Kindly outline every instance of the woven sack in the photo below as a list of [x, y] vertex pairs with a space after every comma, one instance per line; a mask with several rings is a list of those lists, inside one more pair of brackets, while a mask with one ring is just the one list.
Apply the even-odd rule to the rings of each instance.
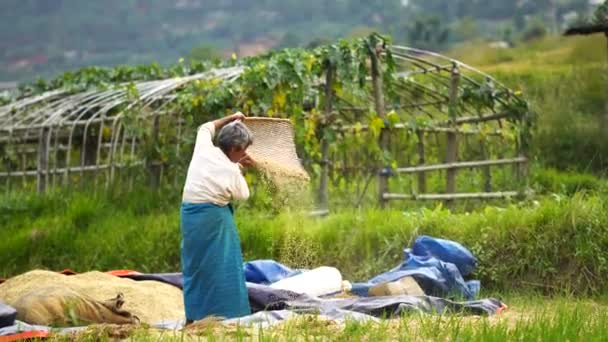
[[17, 311], [17, 319], [30, 324], [56, 326], [74, 326], [105, 323], [110, 324], [137, 324], [140, 320], [129, 312], [122, 309], [124, 302], [123, 294], [119, 294], [114, 298], [101, 302], [68, 288], [51, 286], [36, 289], [27, 293], [17, 300], [14, 306]]

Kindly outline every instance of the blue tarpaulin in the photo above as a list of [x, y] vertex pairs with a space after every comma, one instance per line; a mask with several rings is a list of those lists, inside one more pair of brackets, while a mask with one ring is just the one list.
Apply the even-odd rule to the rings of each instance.
[[245, 275], [246, 281], [251, 283], [267, 285], [271, 284], [283, 279], [288, 278], [301, 273], [299, 270], [293, 270], [290, 268], [273, 260], [254, 260], [256, 261], [246, 262], [243, 267]]
[[417, 256], [427, 256], [434, 257], [444, 262], [451, 263], [457, 267], [463, 277], [471, 274], [477, 268], [477, 260], [469, 250], [457, 242], [425, 236], [420, 236], [415, 241], [412, 247], [411, 251], [406, 250], [406, 252]]
[[468, 274], [475, 269], [477, 261], [470, 251], [461, 245], [451, 241], [422, 236], [415, 241], [414, 248], [404, 250], [404, 263], [391, 270], [377, 276], [364, 283], [353, 284], [352, 293], [361, 296], [367, 296], [370, 288], [378, 284], [395, 281], [411, 275], [419, 284], [426, 294], [439, 297], [458, 296], [470, 300], [474, 299], [479, 291], [479, 281], [465, 281], [460, 269], [464, 270]]

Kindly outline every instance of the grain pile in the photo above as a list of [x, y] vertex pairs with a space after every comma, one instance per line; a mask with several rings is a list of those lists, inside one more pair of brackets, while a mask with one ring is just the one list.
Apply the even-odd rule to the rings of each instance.
[[9, 279], [4, 283], [0, 285], [0, 299], [10, 305], [19, 300], [21, 296], [39, 288], [51, 286], [64, 287], [86, 295], [97, 301], [103, 301], [114, 297], [119, 293], [124, 293], [125, 303], [123, 309], [139, 317], [142, 323], [157, 323], [163, 320], [171, 320], [184, 319], [184, 308], [182, 291], [174, 286], [154, 281], [136, 281], [124, 278], [120, 278], [100, 272], [90, 272], [77, 275], [68, 276], [49, 271], [35, 270]]

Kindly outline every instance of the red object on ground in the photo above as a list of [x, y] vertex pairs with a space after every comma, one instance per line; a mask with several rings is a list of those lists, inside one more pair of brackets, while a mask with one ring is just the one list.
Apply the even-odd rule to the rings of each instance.
[[[105, 272], [107, 274], [119, 277], [124, 277], [136, 275], [141, 275], [142, 273], [136, 271], [130, 270], [114, 270]], [[69, 269], [64, 269], [63, 271], [57, 272], [64, 275], [74, 275], [78, 274], [78, 273]], [[8, 279], [2, 278], [0, 278], [0, 285]]]
[[122, 277], [136, 275], [141, 275], [141, 273], [136, 271], [130, 270], [112, 270], [114, 271], [109, 271], [105, 273], [115, 276], [120, 277]]
[[27, 332], [23, 332], [21, 333], [4, 336], [0, 336], [0, 342], [8, 342], [25, 340], [32, 339], [44, 339], [50, 336], [50, 333], [46, 331], [29, 331]]
[[65, 269], [62, 271], [58, 273], [60, 273], [66, 275], [76, 275], [77, 273], [69, 269]]
[[503, 305], [501, 307], [497, 309], [496, 314], [500, 314], [504, 311], [508, 309], [508, 306], [507, 305], [503, 303]]

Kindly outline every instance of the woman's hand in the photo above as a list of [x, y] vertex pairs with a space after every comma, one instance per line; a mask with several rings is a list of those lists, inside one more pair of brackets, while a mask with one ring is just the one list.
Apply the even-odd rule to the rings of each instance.
[[231, 122], [234, 121], [243, 121], [246, 117], [243, 113], [239, 112], [237, 112], [229, 116]]
[[256, 166], [256, 162], [255, 161], [249, 154], [245, 154], [238, 162], [242, 167], [249, 168], [253, 168]]
[[227, 116], [221, 119], [220, 119], [213, 121], [216, 130], [219, 129], [229, 123], [235, 121], [243, 121], [246, 117], [243, 113], [239, 112], [235, 113]]

